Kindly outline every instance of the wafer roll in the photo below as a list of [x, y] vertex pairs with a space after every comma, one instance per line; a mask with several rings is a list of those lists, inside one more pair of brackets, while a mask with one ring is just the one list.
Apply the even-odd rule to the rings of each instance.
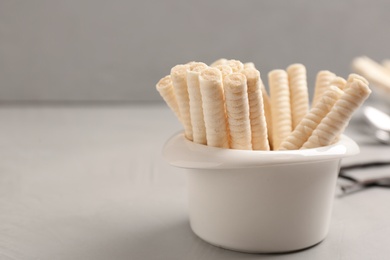
[[197, 62], [198, 63], [193, 63], [188, 67], [187, 72], [187, 82], [189, 97], [190, 111], [190, 115], [193, 134], [193, 142], [206, 145], [207, 143], [206, 136], [206, 132], [203, 113], [202, 104], [202, 99], [200, 91], [199, 80], [199, 75], [202, 70], [208, 67], [205, 63]]
[[313, 99], [312, 102], [312, 106], [313, 108], [320, 99], [323, 94], [330, 85], [330, 83], [336, 76], [335, 74], [329, 71], [325, 70], [321, 71], [320, 70], [317, 74], [315, 86]]
[[308, 112], [309, 108], [309, 103], [307, 83], [306, 70], [305, 66], [301, 64], [291, 64], [287, 69], [289, 83], [290, 93], [291, 110], [292, 124], [292, 129], [294, 129]]
[[328, 90], [323, 94], [321, 98], [305, 117], [302, 119], [298, 125], [293, 131], [280, 145], [279, 150], [299, 150], [302, 146], [308, 139], [314, 130], [331, 109], [335, 103], [341, 96], [344, 92], [336, 86], [330, 86]]
[[292, 129], [291, 114], [290, 97], [288, 81], [288, 76], [285, 70], [274, 70], [268, 73], [269, 80], [270, 92], [271, 107], [272, 119], [272, 127], [273, 149], [277, 150], [282, 141], [291, 133]]
[[341, 133], [347, 125], [352, 116], [353, 112], [367, 99], [371, 92], [368, 85], [364, 84], [361, 80], [353, 80], [346, 88], [343, 94], [336, 102], [329, 113], [325, 116], [309, 138], [302, 147], [304, 149], [330, 145]]
[[207, 145], [210, 146], [224, 148], [229, 148], [229, 136], [227, 120], [225, 110], [223, 89], [222, 82], [222, 76], [220, 71], [216, 68], [207, 68], [202, 71], [199, 76], [200, 89], [202, 97], [202, 102], [206, 132]]
[[241, 61], [232, 59], [226, 62], [226, 64], [232, 68], [233, 72], [233, 73], [240, 72], [244, 67], [243, 63]]
[[271, 103], [270, 98], [260, 76], [260, 80], [261, 90], [263, 100], [264, 108], [264, 113], [266, 118], [267, 130], [268, 138], [270, 149], [271, 150], [273, 150], [273, 146], [272, 129], [272, 122]]
[[260, 72], [253, 67], [245, 68], [242, 73], [245, 75], [247, 82], [248, 96], [250, 117], [252, 148], [254, 150], [270, 150], [267, 131], [267, 126], [264, 109], [263, 98], [261, 89], [261, 85]]
[[227, 63], [227, 59], [223, 58], [222, 58], [220, 59], [219, 59], [213, 62], [210, 66], [211, 67], [215, 67], [219, 65], [223, 65]]
[[249, 68], [255, 68], [255, 64], [252, 62], [246, 62], [248, 63], [244, 63], [244, 69]]
[[383, 66], [382, 66], [376, 62], [367, 57], [358, 57], [353, 60], [352, 65], [354, 70], [360, 74], [367, 78], [367, 80], [388, 93], [390, 93], [390, 75]]
[[340, 77], [335, 77], [330, 83], [331, 86], [335, 86], [342, 90], [344, 90], [346, 86], [347, 81], [344, 78]]
[[382, 66], [386, 69], [387, 73], [389, 73], [390, 75], [390, 60], [388, 59], [382, 61]]
[[352, 74], [349, 74], [347, 81], [348, 83], [352, 83], [352, 82], [354, 79], [361, 80], [364, 84], [369, 85], [369, 82], [362, 76], [354, 73], [350, 73]]
[[181, 117], [182, 125], [183, 123], [186, 138], [192, 141], [193, 139], [192, 127], [191, 123], [190, 112], [189, 97], [186, 79], [186, 72], [189, 65], [175, 65], [171, 70], [171, 77], [173, 85], [174, 91], [177, 101]]
[[232, 68], [230, 66], [226, 65], [219, 65], [214, 67], [218, 68], [221, 71], [222, 75], [222, 79], [223, 79], [228, 75], [232, 73]]
[[160, 81], [156, 84], [156, 88], [159, 93], [168, 106], [174, 113], [180, 122], [181, 122], [181, 118], [179, 109], [176, 98], [174, 92], [172, 81], [170, 75], [168, 75], [163, 78], [159, 80]]
[[252, 149], [251, 136], [251, 131], [249, 105], [247, 87], [246, 77], [241, 73], [234, 73], [225, 77], [223, 84], [224, 88], [225, 102], [228, 121], [230, 134], [230, 139], [231, 143], [230, 145], [232, 149], [250, 150]]

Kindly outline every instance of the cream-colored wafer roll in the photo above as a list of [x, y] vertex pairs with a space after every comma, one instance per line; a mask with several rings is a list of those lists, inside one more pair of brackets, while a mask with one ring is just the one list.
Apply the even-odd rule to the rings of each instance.
[[319, 71], [317, 74], [315, 85], [314, 93], [312, 101], [312, 106], [313, 108], [320, 99], [323, 94], [327, 89], [330, 85], [330, 83], [336, 76], [335, 74], [331, 72], [326, 70], [321, 70], [323, 71]]
[[181, 122], [181, 118], [179, 109], [176, 98], [174, 92], [172, 81], [170, 75], [168, 75], [163, 78], [159, 80], [160, 81], [156, 84], [156, 88], [159, 93], [168, 106], [174, 113], [180, 122]]
[[266, 118], [267, 128], [268, 139], [270, 148], [270, 150], [273, 150], [272, 126], [272, 122], [271, 103], [270, 98], [264, 85], [261, 79], [261, 75], [260, 78], [261, 91], [263, 100], [264, 108], [264, 113]]
[[390, 60], [388, 59], [386, 59], [382, 61], [382, 65], [386, 70], [389, 74], [390, 72]]
[[240, 72], [244, 67], [243, 63], [241, 61], [232, 59], [226, 62], [226, 65], [230, 66], [232, 68], [233, 72], [233, 73]]
[[227, 120], [225, 109], [223, 89], [222, 80], [222, 76], [220, 70], [216, 68], [206, 68], [200, 73], [199, 77], [200, 89], [202, 97], [202, 102], [206, 132], [207, 145], [210, 146], [224, 148], [229, 148], [229, 136]]
[[352, 73], [350, 74], [349, 75], [347, 81], [349, 83], [351, 83], [354, 79], [361, 80], [364, 84], [369, 85], [369, 83], [367, 79], [366, 79], [362, 76], [358, 74]]
[[320, 147], [329, 145], [333, 143], [334, 141], [341, 133], [347, 125], [352, 116], [353, 112], [367, 99], [371, 92], [368, 85], [364, 84], [361, 80], [354, 80], [345, 89], [343, 94], [336, 102], [329, 113], [323, 118], [312, 134], [302, 147], [303, 149]]
[[185, 135], [186, 138], [192, 141], [193, 139], [192, 127], [191, 122], [190, 113], [189, 96], [188, 92], [186, 76], [188, 65], [175, 65], [171, 70], [171, 77], [173, 85], [174, 91], [178, 105], [181, 117], [181, 121], [184, 127]]
[[223, 58], [222, 58], [220, 59], [219, 59], [213, 62], [210, 66], [211, 67], [215, 67], [219, 65], [223, 65], [227, 63], [227, 59]]
[[226, 65], [219, 65], [214, 67], [218, 68], [221, 71], [222, 75], [222, 79], [223, 79], [228, 75], [232, 73], [232, 68], [230, 66]]
[[298, 125], [293, 131], [280, 145], [279, 150], [297, 150], [301, 148], [303, 144], [307, 141], [309, 137], [321, 121], [328, 113], [331, 109], [335, 103], [341, 96], [344, 93], [341, 89], [335, 86], [330, 86], [328, 90], [322, 95], [321, 100], [317, 102], [315, 107], [312, 108], [306, 116], [302, 119]]
[[306, 69], [304, 65], [300, 64], [291, 64], [287, 69], [289, 83], [290, 93], [291, 110], [292, 124], [292, 129], [294, 129], [308, 112], [309, 108], [309, 101], [307, 84]]
[[387, 93], [390, 93], [390, 75], [383, 66], [382, 66], [368, 57], [358, 57], [353, 60], [352, 65], [353, 69], [357, 72], [363, 76], [367, 78], [367, 80], [374, 84], [378, 87], [380, 88]]
[[247, 87], [247, 83], [245, 75], [241, 73], [233, 73], [226, 76], [223, 83], [226, 109], [229, 127], [231, 144], [230, 145], [231, 149], [252, 150], [251, 135], [251, 131], [249, 105]]
[[254, 150], [270, 150], [267, 131], [267, 125], [265, 116], [263, 100], [263, 96], [261, 92], [262, 83], [260, 77], [260, 72], [253, 67], [245, 68], [242, 73], [245, 75], [247, 82], [247, 87], [249, 106], [250, 117], [252, 148]]
[[335, 77], [330, 83], [331, 86], [335, 86], [341, 89], [342, 90], [344, 90], [346, 86], [347, 81], [344, 78], [340, 77]]
[[291, 112], [290, 97], [287, 72], [283, 70], [272, 70], [268, 75], [269, 79], [270, 93], [271, 106], [272, 120], [272, 127], [273, 149], [278, 150], [280, 143], [292, 132]]
[[244, 69], [249, 68], [255, 68], [255, 64], [252, 62], [246, 62], [248, 63], [244, 63]]
[[206, 132], [203, 113], [202, 104], [202, 99], [200, 91], [199, 80], [199, 76], [200, 72], [208, 67], [205, 63], [200, 62], [196, 62], [188, 66], [187, 73], [187, 84], [189, 96], [190, 111], [190, 115], [193, 135], [193, 142], [206, 145], [207, 143], [206, 136]]

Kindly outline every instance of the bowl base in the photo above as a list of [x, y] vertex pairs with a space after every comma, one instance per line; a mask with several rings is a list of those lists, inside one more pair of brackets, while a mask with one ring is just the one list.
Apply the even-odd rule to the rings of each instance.
[[314, 243], [307, 246], [302, 247], [294, 249], [282, 250], [284, 249], [278, 250], [260, 250], [262, 249], [256, 250], [250, 250], [242, 249], [234, 247], [226, 246], [222, 245], [209, 241], [206, 239], [202, 237], [194, 231], [191, 226], [191, 228], [192, 232], [198, 237], [205, 242], [213, 246], [227, 250], [243, 253], [252, 254], [285, 254], [294, 253], [302, 251], [309, 249], [318, 245], [325, 240], [326, 237], [325, 237]]

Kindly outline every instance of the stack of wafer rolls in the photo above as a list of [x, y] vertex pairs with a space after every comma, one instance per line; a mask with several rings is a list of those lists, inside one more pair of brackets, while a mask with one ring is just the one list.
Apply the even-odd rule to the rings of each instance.
[[[188, 140], [198, 144], [227, 149], [252, 150], [290, 150], [307, 149], [330, 145], [338, 140], [354, 113], [371, 93], [366, 78], [357, 74], [350, 74], [347, 80], [330, 71], [324, 70], [318, 72], [315, 83], [313, 101], [309, 103], [306, 67], [301, 64], [293, 64], [284, 69], [276, 69], [268, 73], [269, 94], [254, 63], [248, 62], [244, 63], [238, 60], [222, 58], [209, 65], [201, 62], [191, 62], [173, 67], [169, 75], [162, 78], [156, 85], [157, 90], [184, 127], [184, 135]], [[390, 88], [390, 71], [386, 79], [384, 65], [382, 71], [374, 73], [381, 74], [384, 85], [388, 83]], [[364, 59], [357, 62], [357, 67], [368, 66], [374, 67], [378, 65]]]

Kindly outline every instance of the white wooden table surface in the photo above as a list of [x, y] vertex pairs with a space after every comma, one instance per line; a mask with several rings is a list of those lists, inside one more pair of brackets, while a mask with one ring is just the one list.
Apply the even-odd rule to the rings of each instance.
[[[4, 106], [0, 108], [0, 259], [74, 260], [145, 259], [324, 259], [390, 259], [390, 189], [374, 188], [341, 198], [335, 198], [334, 207], [329, 235], [323, 242], [312, 248], [297, 253], [268, 255], [239, 253], [211, 246], [194, 235], [190, 229], [187, 215], [186, 178], [181, 170], [168, 166], [161, 156], [161, 149], [166, 139], [182, 128], [165, 105], [134, 105], [130, 106], [40, 107], [24, 106]], [[351, 124], [346, 133], [358, 142], [361, 148], [360, 155], [344, 160], [343, 164], [375, 160], [390, 160], [390, 146], [384, 146], [358, 132], [355, 124]], [[383, 174], [390, 173], [389, 169], [363, 171], [360, 175]]]

